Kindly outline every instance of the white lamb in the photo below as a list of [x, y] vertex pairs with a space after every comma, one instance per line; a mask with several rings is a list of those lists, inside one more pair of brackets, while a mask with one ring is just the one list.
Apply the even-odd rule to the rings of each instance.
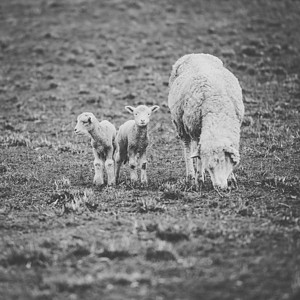
[[88, 112], [84, 112], [77, 117], [77, 122], [76, 126], [74, 130], [75, 134], [82, 135], [86, 135], [91, 137], [91, 143], [94, 156], [94, 163], [95, 173], [93, 181], [94, 185], [104, 185], [104, 166], [107, 174], [107, 184], [111, 185], [115, 184], [115, 179], [114, 164], [113, 155], [115, 148], [116, 129], [113, 124], [106, 120], [99, 122], [93, 113]]
[[146, 152], [148, 144], [148, 135], [147, 126], [150, 120], [151, 113], [157, 111], [160, 107], [156, 105], [149, 107], [144, 105], [140, 105], [135, 108], [131, 106], [126, 106], [125, 109], [134, 115], [134, 120], [130, 120], [121, 125], [118, 132], [116, 140], [117, 145], [115, 157], [116, 167], [116, 182], [118, 182], [120, 170], [121, 165], [129, 161], [130, 169], [130, 178], [133, 183], [138, 180], [137, 167], [139, 165], [141, 169], [141, 181], [143, 184], [147, 184], [147, 176], [146, 172], [147, 166], [147, 161]]
[[[189, 54], [182, 57], [173, 65], [169, 83], [170, 89], [168, 99], [168, 105], [170, 109], [172, 118], [177, 130], [179, 136], [183, 142], [186, 166], [186, 174], [188, 180], [195, 178], [196, 187], [203, 183], [205, 169], [209, 172], [215, 190], [228, 188], [228, 182], [231, 181], [236, 185], [236, 181], [233, 171], [233, 167], [239, 163], [240, 159], [239, 151], [240, 129], [244, 113], [244, 107], [242, 99], [242, 90], [236, 77], [227, 69], [223, 65], [222, 61], [216, 57], [208, 54]], [[196, 174], [194, 168], [193, 157], [196, 161]]]

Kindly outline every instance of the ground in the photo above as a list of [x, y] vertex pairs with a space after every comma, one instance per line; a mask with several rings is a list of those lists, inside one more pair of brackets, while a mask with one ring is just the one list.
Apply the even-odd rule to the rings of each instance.
[[[167, 0], [134, 1], [116, 0], [0, 0], [0, 151], [0, 293], [4, 299], [226, 299], [300, 299], [300, 114], [299, 47], [300, 3], [292, 0], [241, 1]], [[184, 183], [185, 169], [181, 146], [171, 122], [167, 105], [168, 79], [172, 65], [181, 55], [197, 52], [211, 53], [221, 58], [226, 66], [237, 76], [243, 89], [246, 113], [241, 136], [241, 162], [236, 171], [239, 188], [221, 199], [207, 179], [200, 195]], [[93, 156], [88, 139], [73, 135], [77, 114], [90, 110], [100, 119], [107, 119], [118, 126], [131, 117], [124, 109], [125, 105], [143, 104], [161, 106], [152, 117], [149, 129], [151, 138], [149, 149], [149, 187], [131, 186], [128, 181], [128, 166], [122, 167], [121, 184], [115, 188], [93, 187]]]

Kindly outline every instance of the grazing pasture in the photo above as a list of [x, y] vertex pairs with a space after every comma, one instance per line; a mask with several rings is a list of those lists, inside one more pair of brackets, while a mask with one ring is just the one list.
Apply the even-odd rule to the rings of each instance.
[[[292, 0], [241, 1], [165, 0], [136, 1], [132, 0], [1, 0], [0, 5], [0, 294], [2, 299], [157, 299], [207, 299], [264, 299], [300, 300], [300, 55], [300, 3]], [[219, 57], [238, 78], [243, 89], [245, 112], [241, 136], [241, 161], [235, 173], [240, 187], [221, 198], [213, 189], [208, 177], [200, 194], [185, 183], [185, 165], [181, 146], [172, 123], [167, 103], [169, 77], [172, 64], [182, 55], [195, 52], [210, 53]], [[93, 112], [99, 120], [108, 120], [118, 127], [132, 117], [124, 109], [125, 105], [137, 106], [141, 104], [159, 105], [160, 109], [151, 117], [148, 130], [151, 140], [148, 149], [148, 185], [130, 185], [129, 166], [123, 166], [118, 187], [93, 187], [93, 155], [89, 139], [73, 134], [77, 116], [84, 111]]]

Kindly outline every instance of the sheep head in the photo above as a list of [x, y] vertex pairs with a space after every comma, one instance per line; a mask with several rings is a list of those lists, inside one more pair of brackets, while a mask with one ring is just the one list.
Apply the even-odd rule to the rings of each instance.
[[94, 127], [94, 120], [96, 119], [93, 113], [88, 112], [84, 112], [77, 117], [77, 123], [74, 129], [75, 134], [80, 135], [89, 135], [89, 133]]
[[171, 86], [175, 79], [182, 73], [185, 68], [186, 64], [187, 66], [190, 60], [192, 55], [190, 54], [188, 54], [181, 57], [181, 58], [176, 61], [176, 62], [172, 67], [172, 69], [169, 80], [169, 86]]
[[234, 147], [230, 146], [225, 146], [221, 147], [217, 147], [206, 151], [203, 149], [202, 151], [199, 146], [195, 153], [193, 153], [191, 157], [195, 158], [196, 157], [200, 158], [203, 168], [204, 169], [208, 170], [214, 187], [215, 189], [219, 189], [226, 190], [228, 187], [228, 181], [231, 177], [234, 168], [239, 162], [240, 158], [239, 153]]
[[151, 114], [159, 109], [159, 106], [155, 105], [151, 107], [148, 107], [144, 105], [140, 105], [136, 107], [137, 108], [130, 106], [125, 106], [125, 108], [126, 110], [134, 115], [134, 119], [137, 125], [138, 126], [143, 127], [147, 126], [150, 120], [150, 118]]
[[191, 53], [193, 54], [187, 54], [178, 59], [176, 62], [172, 67], [171, 76], [170, 74], [169, 82], [169, 86], [171, 86], [176, 78], [186, 71], [191, 72], [194, 70], [195, 66], [200, 65], [200, 66], [208, 61], [209, 61], [209, 63], [214, 65], [217, 67], [221, 67], [223, 66], [223, 62], [218, 58], [212, 55], [203, 53], [195, 53], [197, 54]]

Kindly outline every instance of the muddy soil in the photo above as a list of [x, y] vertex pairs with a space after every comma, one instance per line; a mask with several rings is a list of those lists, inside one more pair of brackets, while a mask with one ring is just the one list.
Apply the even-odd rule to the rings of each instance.
[[[47, 0], [1, 0], [0, 7], [0, 292], [2, 299], [224, 299], [300, 299], [300, 130], [299, 47], [300, 2], [290, 0], [242, 1], [198, 1]], [[181, 146], [171, 122], [167, 105], [168, 79], [172, 65], [181, 55], [198, 52], [211, 53], [221, 58], [226, 66], [238, 77], [243, 89], [246, 114], [242, 127], [241, 162], [236, 172], [240, 188], [221, 198], [214, 192], [209, 179], [205, 182], [201, 195], [184, 184], [185, 170]], [[93, 155], [87, 139], [73, 135], [77, 114], [90, 110], [100, 119], [106, 119], [118, 126], [130, 118], [124, 105], [159, 104], [161, 109], [153, 115], [149, 128], [150, 133], [148, 186], [131, 186], [128, 180], [128, 166], [122, 167], [121, 184], [115, 188], [93, 187]]]

